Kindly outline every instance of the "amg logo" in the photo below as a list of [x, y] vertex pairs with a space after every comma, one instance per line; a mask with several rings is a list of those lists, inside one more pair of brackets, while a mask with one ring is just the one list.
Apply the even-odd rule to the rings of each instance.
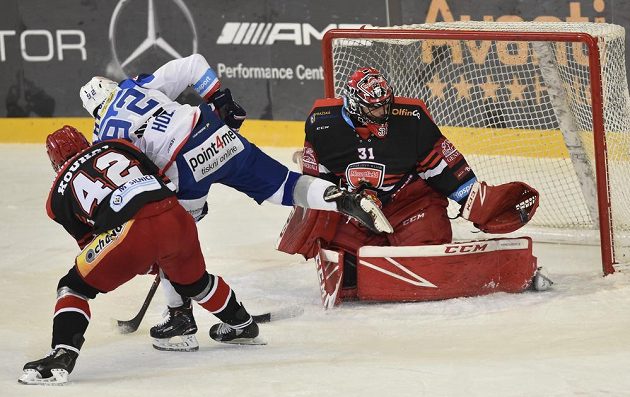
[[487, 243], [476, 243], [472, 244], [447, 245], [445, 245], [445, 254], [462, 253], [468, 253], [483, 252], [487, 249], [488, 245]]
[[362, 24], [330, 24], [320, 31], [308, 23], [273, 23], [227, 22], [223, 27], [221, 34], [217, 39], [216, 44], [231, 45], [272, 45], [278, 41], [285, 41], [292, 42], [296, 45], [311, 45], [311, 39], [313, 38], [320, 41], [327, 30], [338, 28], [359, 28], [366, 25]]
[[224, 126], [218, 130], [200, 145], [184, 154], [184, 158], [192, 171], [194, 177], [197, 182], [219, 169], [229, 160], [245, 149], [244, 145], [234, 132], [229, 128]]

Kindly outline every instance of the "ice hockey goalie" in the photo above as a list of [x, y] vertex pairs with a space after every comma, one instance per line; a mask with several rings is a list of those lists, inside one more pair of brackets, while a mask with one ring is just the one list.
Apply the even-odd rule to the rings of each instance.
[[324, 306], [329, 307], [345, 299], [396, 301], [421, 301], [480, 295], [498, 291], [519, 292], [533, 286], [543, 287], [539, 281], [536, 259], [532, 253], [532, 243], [530, 238], [506, 239], [453, 243], [450, 220], [446, 210], [450, 199], [460, 205], [460, 216], [485, 233], [501, 234], [518, 230], [533, 217], [538, 206], [539, 193], [523, 181], [494, 185], [479, 180], [462, 154], [439, 130], [420, 100], [395, 96], [385, 77], [377, 69], [362, 67], [349, 77], [340, 99], [317, 99], [305, 123], [305, 143], [301, 154], [296, 157], [304, 173], [324, 178], [354, 192], [359, 191], [373, 195], [393, 229], [393, 233], [372, 233], [343, 215], [296, 208], [289, 218], [278, 244], [278, 250], [316, 259]]

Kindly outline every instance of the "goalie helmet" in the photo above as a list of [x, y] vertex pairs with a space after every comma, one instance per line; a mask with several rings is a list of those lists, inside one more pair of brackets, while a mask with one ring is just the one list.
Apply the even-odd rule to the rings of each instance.
[[53, 168], [57, 173], [60, 170], [65, 162], [86, 148], [90, 146], [90, 145], [86, 138], [77, 130], [71, 126], [66, 125], [47, 136], [46, 143], [47, 153]]
[[352, 115], [360, 122], [369, 128], [372, 125], [384, 126], [390, 115], [392, 102], [394, 97], [393, 91], [386, 80], [377, 69], [366, 67], [357, 70], [350, 76], [343, 92], [344, 107], [346, 111]]
[[116, 89], [119, 85], [117, 83], [107, 78], [99, 76], [95, 76], [80, 89], [80, 96], [84, 108], [94, 117], [96, 117], [95, 112]]

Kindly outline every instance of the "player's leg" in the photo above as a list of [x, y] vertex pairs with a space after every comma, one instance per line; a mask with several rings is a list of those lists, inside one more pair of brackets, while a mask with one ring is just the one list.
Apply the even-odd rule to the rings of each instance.
[[26, 384], [62, 384], [68, 382], [68, 375], [72, 372], [84, 341], [84, 334], [88, 326], [91, 316], [88, 299], [93, 299], [99, 291], [88, 285], [79, 275], [75, 266], [65, 276], [60, 279], [57, 289], [57, 299], [54, 312], [51, 351], [47, 356], [41, 359], [26, 363], [23, 368], [23, 374], [17, 381]]
[[176, 206], [168, 215], [157, 220], [154, 227], [158, 229], [167, 229], [171, 231], [170, 236], [161, 242], [161, 257], [158, 263], [170, 280], [175, 290], [181, 295], [195, 300], [198, 304], [221, 320], [222, 323], [214, 325], [210, 330], [210, 336], [217, 341], [229, 343], [255, 344], [260, 342], [256, 338], [258, 334], [258, 327], [230, 287], [221, 277], [210, 274], [205, 270], [205, 265], [198, 239], [197, 230], [193, 221], [181, 206]]
[[153, 347], [159, 350], [174, 351], [194, 351], [198, 350], [198, 342], [195, 335], [198, 329], [193, 314], [192, 301], [190, 298], [181, 296], [175, 289], [161, 270], [160, 273], [162, 289], [167, 303], [166, 314], [162, 322], [154, 326], [150, 330], [150, 335], [153, 339]]
[[110, 292], [138, 274], [145, 273], [155, 261], [155, 255], [151, 253], [154, 249], [139, 249], [140, 244], [146, 237], [142, 231], [144, 222], [132, 220], [119, 227], [102, 234], [89, 243], [76, 258], [75, 265], [58, 283], [50, 354], [42, 359], [27, 363], [24, 367], [24, 372], [19, 381], [26, 384], [65, 384], [74, 367], [84, 340], [84, 335], [89, 324], [91, 314], [88, 300], [95, 298], [99, 292]]
[[[176, 351], [194, 351], [198, 350], [198, 342], [196, 337], [197, 327], [193, 312], [192, 303], [190, 298], [181, 296], [174, 288], [171, 283], [165, 275], [163, 271], [160, 271], [161, 285], [167, 306], [164, 317], [161, 322], [150, 328], [150, 335], [153, 339], [152, 343], [155, 348], [159, 350]], [[181, 199], [177, 200], [193, 218], [197, 222], [203, 218], [207, 213], [207, 190], [202, 186], [200, 186], [201, 190], [196, 194], [200, 197]]]

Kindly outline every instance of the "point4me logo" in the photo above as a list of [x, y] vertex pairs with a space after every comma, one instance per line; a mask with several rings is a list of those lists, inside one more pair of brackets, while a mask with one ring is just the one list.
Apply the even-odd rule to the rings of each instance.
[[230, 45], [272, 45], [279, 41], [293, 42], [296, 45], [311, 45], [313, 38], [319, 42], [327, 30], [338, 28], [359, 28], [367, 25], [363, 24], [330, 24], [320, 31], [307, 23], [273, 23], [227, 22], [223, 27], [222, 31], [216, 42], [217, 44]]
[[217, 131], [201, 144], [183, 155], [193, 175], [194, 179], [198, 182], [209, 175], [215, 172], [244, 149], [243, 143], [232, 130], [224, 126]]

